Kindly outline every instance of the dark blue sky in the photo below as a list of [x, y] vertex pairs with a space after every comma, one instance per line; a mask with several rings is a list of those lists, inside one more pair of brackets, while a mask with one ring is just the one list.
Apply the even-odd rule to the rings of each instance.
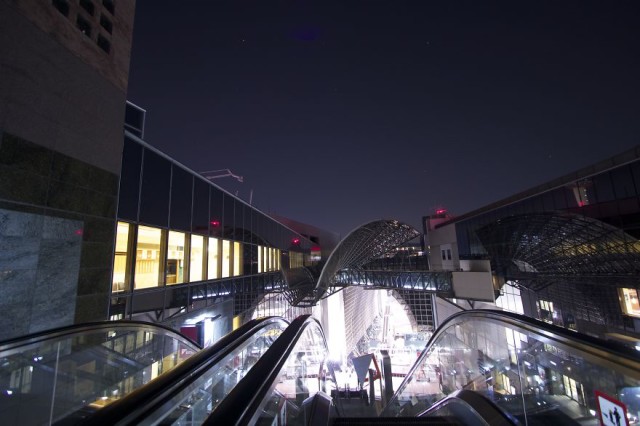
[[146, 140], [195, 171], [227, 168], [244, 177], [243, 185], [225, 178], [215, 182], [247, 200], [253, 190], [253, 204], [259, 208], [343, 234], [374, 219], [395, 218], [419, 227], [421, 217], [441, 206], [458, 215], [619, 153], [640, 143], [640, 2], [636, 1], [374, 1], [190, 1], [137, 0], [128, 99], [148, 110]]

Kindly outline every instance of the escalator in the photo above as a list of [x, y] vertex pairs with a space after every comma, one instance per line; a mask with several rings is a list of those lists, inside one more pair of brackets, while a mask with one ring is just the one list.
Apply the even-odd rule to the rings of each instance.
[[[9, 423], [35, 424], [56, 422], [60, 424], [267, 424], [271, 425], [298, 424], [390, 424], [567, 425], [592, 425], [614, 421], [616, 406], [632, 425], [640, 409], [640, 360], [636, 351], [520, 315], [499, 311], [476, 310], [458, 313], [443, 323], [434, 334], [386, 405], [379, 399], [345, 400], [339, 388], [320, 323], [307, 315], [288, 323], [278, 317], [251, 321], [208, 348], [177, 363], [150, 382], [139, 386], [101, 408], [91, 404], [104, 392], [108, 399], [113, 380], [95, 387], [108, 390], [90, 393], [91, 397], [65, 411], [55, 406], [49, 409], [53, 413], [40, 422], [28, 421], [9, 410]], [[141, 354], [131, 353], [111, 359], [109, 366], [130, 365], [138, 361], [143, 371], [150, 371], [148, 350], [142, 345]], [[32, 353], [25, 352], [12, 363], [26, 366], [44, 362]], [[95, 343], [83, 346], [92, 353], [116, 351], [115, 346], [102, 349]], [[359, 417], [347, 405], [355, 403], [361, 406]], [[9, 355], [1, 347], [0, 360], [4, 363]], [[55, 381], [47, 396], [57, 396]], [[0, 401], [0, 415], [9, 406]]]
[[434, 334], [385, 408], [375, 417], [363, 410], [364, 416], [347, 418], [326, 351], [326, 346], [319, 324], [307, 317], [298, 318], [262, 357], [256, 369], [237, 385], [204, 424], [397, 424], [558, 425], [578, 425], [617, 424], [616, 411], [626, 417], [631, 425], [636, 423], [640, 405], [640, 358], [635, 350], [520, 315], [501, 311], [476, 310], [458, 313], [445, 321]]
[[213, 410], [218, 406], [241, 380], [254, 369], [261, 357], [287, 328], [289, 323], [281, 318], [269, 317], [250, 321], [221, 339], [212, 346], [199, 352], [182, 363], [172, 370], [160, 376], [145, 386], [138, 389], [127, 396], [90, 415], [64, 424], [108, 425], [123, 424], [202, 424]]
[[155, 377], [171, 369], [200, 350], [198, 345], [176, 332], [158, 325], [140, 322], [121, 321], [83, 324], [60, 328], [30, 335], [0, 343], [0, 417], [4, 424], [50, 424], [60, 420], [72, 413], [94, 411], [146, 384]]
[[640, 359], [638, 352], [629, 348], [514, 313], [488, 310], [474, 310], [457, 313], [445, 321], [437, 330], [382, 413], [385, 417], [414, 417], [422, 414], [439, 401], [457, 391], [471, 391], [491, 401], [515, 423], [532, 426], [538, 425], [617, 424], [613, 416], [616, 410], [625, 411], [630, 424], [636, 422], [640, 406]]
[[251, 321], [218, 341], [211, 347], [203, 349], [182, 335], [170, 329], [154, 324], [124, 321], [86, 324], [52, 330], [0, 343], [0, 414], [3, 424], [55, 424], [59, 425], [137, 423], [143, 420], [172, 423], [189, 418], [206, 418], [208, 408], [214, 407], [226, 394], [250, 369], [256, 361], [287, 326], [288, 322], [280, 318], [265, 318]]

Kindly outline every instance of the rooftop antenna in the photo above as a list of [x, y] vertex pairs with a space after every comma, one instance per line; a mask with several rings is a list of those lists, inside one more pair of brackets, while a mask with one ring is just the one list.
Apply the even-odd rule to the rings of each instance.
[[203, 177], [210, 181], [214, 179], [226, 177], [231, 177], [237, 179], [241, 184], [243, 181], [243, 176], [240, 176], [233, 173], [228, 169], [221, 169], [219, 170], [215, 170], [199, 172]]
[[[227, 177], [231, 177], [237, 180], [238, 182], [243, 183], [243, 176], [235, 175], [231, 170], [227, 168], [228, 169], [223, 169], [207, 171], [199, 172], [204, 178], [210, 181], [214, 179], [222, 178]], [[252, 205], [253, 190], [251, 188], [249, 201], [249, 205]], [[238, 196], [238, 191], [236, 191], [235, 195]]]

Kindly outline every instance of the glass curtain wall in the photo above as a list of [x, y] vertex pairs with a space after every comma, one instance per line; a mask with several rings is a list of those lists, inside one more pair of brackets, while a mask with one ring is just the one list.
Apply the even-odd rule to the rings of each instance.
[[[117, 215], [118, 221], [113, 260], [112, 293], [118, 297], [112, 298], [110, 318], [123, 318], [140, 307], [131, 296], [132, 292], [177, 286], [166, 300], [178, 300], [183, 291], [179, 286], [190, 283], [272, 272], [280, 270], [281, 249], [288, 248], [292, 237], [301, 240], [300, 251], [309, 251], [311, 243], [293, 231], [207, 181], [197, 174], [185, 168], [139, 139], [128, 134], [125, 138]], [[145, 310], [162, 298], [149, 296], [145, 301]], [[162, 301], [155, 310], [167, 308]]]

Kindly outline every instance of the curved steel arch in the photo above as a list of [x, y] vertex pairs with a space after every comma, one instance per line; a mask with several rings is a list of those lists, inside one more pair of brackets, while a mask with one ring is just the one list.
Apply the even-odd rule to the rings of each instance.
[[322, 270], [313, 292], [314, 303], [320, 300], [335, 282], [335, 276], [338, 271], [348, 268], [357, 268], [387, 253], [394, 248], [420, 235], [416, 229], [408, 225], [395, 220], [378, 220], [363, 225], [351, 231], [338, 245], [332, 252]]

